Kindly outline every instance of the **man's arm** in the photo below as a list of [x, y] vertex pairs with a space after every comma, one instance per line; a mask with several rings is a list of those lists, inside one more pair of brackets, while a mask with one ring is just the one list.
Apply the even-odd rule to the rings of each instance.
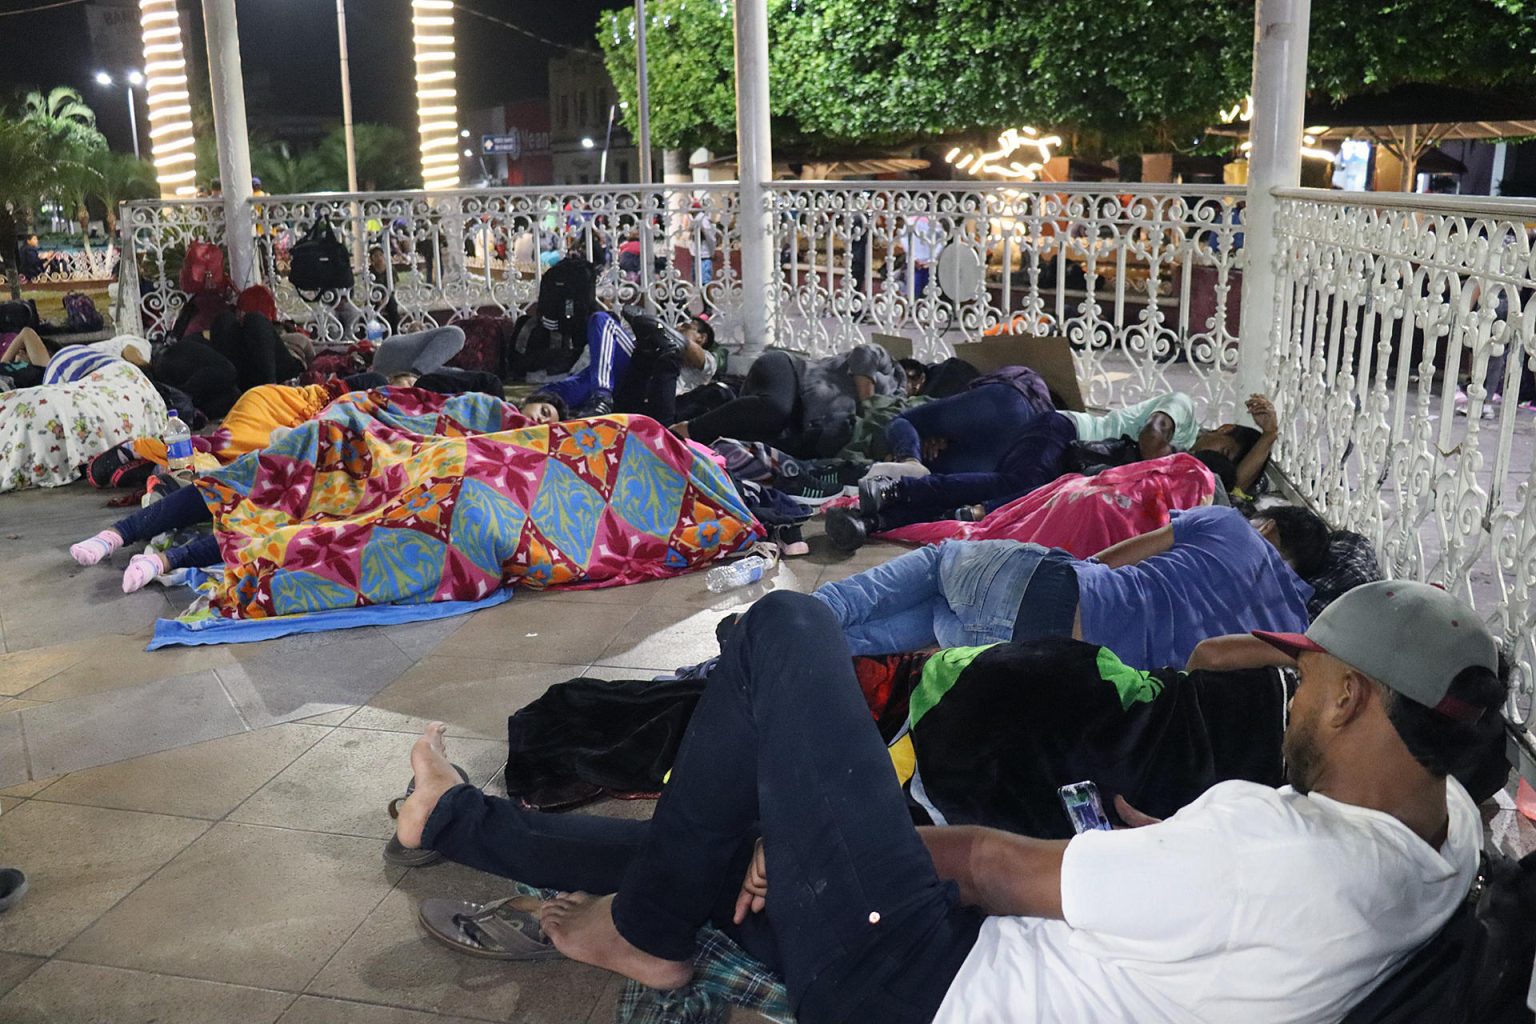
[[690, 340], [682, 355], [682, 362], [685, 367], [696, 370], [705, 368], [708, 364], [708, 352], [697, 343]]
[[928, 849], [940, 878], [957, 882], [962, 902], [995, 916], [1025, 916], [1062, 919], [1061, 871], [1067, 840], [1038, 840], [990, 828], [974, 826], [950, 826], [946, 827], [919, 827], [918, 832]]
[[1273, 666], [1294, 667], [1296, 663], [1293, 659], [1271, 645], [1253, 636], [1239, 634], [1208, 638], [1200, 642], [1189, 657], [1186, 667], [1187, 671], [1202, 670], [1226, 671]]
[[1272, 402], [1264, 395], [1254, 394], [1247, 400], [1247, 409], [1261, 432], [1261, 436], [1237, 466], [1235, 477], [1236, 487], [1251, 494], [1252, 487], [1265, 467], [1278, 436], [1278, 421]]
[[1095, 556], [1098, 561], [1113, 568], [1134, 564], [1153, 556], [1168, 551], [1173, 546], [1174, 540], [1173, 528], [1171, 524], [1156, 530], [1118, 543], [1102, 551]]

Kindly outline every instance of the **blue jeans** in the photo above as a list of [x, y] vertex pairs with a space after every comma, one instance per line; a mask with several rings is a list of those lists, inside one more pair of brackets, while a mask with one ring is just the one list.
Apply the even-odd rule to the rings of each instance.
[[[142, 508], [113, 524], [111, 528], [128, 543], [147, 541], [157, 535], [213, 521], [212, 514], [194, 486], [184, 486], [159, 501]], [[208, 534], [189, 543], [170, 549], [165, 553], [172, 569], [213, 565], [220, 561], [221, 557], [215, 536]]]
[[893, 460], [920, 459], [923, 440], [945, 439], [949, 445], [932, 460], [923, 460], [934, 473], [946, 474], [995, 471], [1015, 442], [1019, 432], [1029, 427], [1042, 413], [1012, 385], [993, 383], [908, 409], [889, 423], [886, 429], [886, 440]]
[[1075, 576], [1070, 597], [1055, 582], [1055, 574], [1041, 577], [1042, 588], [1034, 587], [1038, 569], [1047, 558], [1059, 559], [1062, 554], [1037, 544], [1003, 540], [947, 541], [937, 546], [926, 546], [856, 575], [818, 587], [813, 595], [834, 610], [854, 655], [901, 653], [935, 647], [981, 646], [1014, 640], [1022, 609], [1026, 619], [1038, 619], [1044, 631], [1020, 640], [1042, 635], [1069, 635], [1076, 608]]
[[[955, 885], [940, 880], [911, 818], [882, 741], [865, 704], [837, 623], [826, 608], [804, 595], [780, 591], [762, 598], [738, 623], [690, 721], [667, 786], [650, 821], [539, 813], [461, 785], [444, 794], [428, 819], [422, 842], [452, 860], [538, 886], [615, 894], [612, 917], [621, 935], [643, 951], [671, 960], [691, 959], [698, 927], [710, 921], [783, 978], [801, 1024], [878, 1021], [907, 1024], [930, 1022], [980, 930], [980, 911], [959, 905]], [[772, 881], [766, 909], [737, 926], [730, 923], [735, 899], [757, 836], [762, 835]]]
[[635, 347], [635, 340], [626, 326], [615, 316], [606, 312], [595, 312], [587, 319], [587, 343], [590, 360], [587, 366], [577, 373], [541, 386], [539, 391], [559, 397], [573, 414], [600, 389], [612, 395], [627, 372]]

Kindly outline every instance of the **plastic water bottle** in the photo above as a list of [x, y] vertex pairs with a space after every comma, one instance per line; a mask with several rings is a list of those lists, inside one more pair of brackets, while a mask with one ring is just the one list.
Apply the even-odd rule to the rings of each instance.
[[718, 593], [757, 582], [762, 579], [764, 572], [768, 565], [768, 560], [758, 555], [752, 555], [735, 562], [721, 565], [709, 570], [705, 577], [706, 589], [712, 593]]
[[190, 427], [180, 419], [177, 410], [171, 409], [163, 439], [167, 449], [167, 466], [170, 473], [176, 478], [185, 482], [189, 482], [193, 474], [193, 452]]
[[384, 340], [386, 327], [383, 321], [375, 316], [368, 321], [365, 331], [366, 340], [376, 347]]

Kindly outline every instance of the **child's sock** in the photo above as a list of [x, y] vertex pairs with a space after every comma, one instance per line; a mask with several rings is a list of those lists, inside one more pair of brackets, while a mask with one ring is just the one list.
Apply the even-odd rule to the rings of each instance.
[[142, 553], [134, 555], [123, 575], [122, 588], [124, 593], [132, 593], [138, 591], [165, 571], [160, 555], [151, 553]]
[[115, 530], [106, 529], [87, 539], [71, 546], [70, 553], [77, 563], [83, 565], [95, 565], [107, 558], [124, 544], [124, 540]]

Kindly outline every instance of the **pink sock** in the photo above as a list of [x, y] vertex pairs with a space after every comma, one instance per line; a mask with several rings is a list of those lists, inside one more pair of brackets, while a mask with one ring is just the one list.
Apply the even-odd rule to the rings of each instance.
[[142, 553], [134, 555], [123, 575], [122, 588], [124, 593], [132, 593], [140, 590], [164, 571], [161, 559], [158, 554]]
[[100, 532], [92, 537], [71, 546], [70, 553], [76, 562], [81, 565], [95, 565], [107, 558], [123, 545], [123, 538], [114, 530], [108, 529]]

